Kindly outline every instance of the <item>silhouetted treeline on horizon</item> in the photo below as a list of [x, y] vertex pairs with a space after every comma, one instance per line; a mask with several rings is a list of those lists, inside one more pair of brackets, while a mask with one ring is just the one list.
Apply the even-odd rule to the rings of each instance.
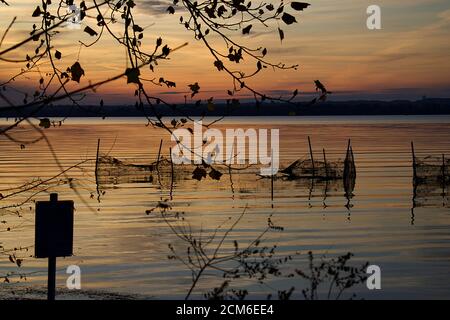
[[[253, 103], [244, 102], [239, 104], [216, 104], [212, 111], [206, 104], [194, 105], [178, 105], [176, 109], [163, 105], [156, 106], [156, 110], [159, 116], [181, 117], [186, 116], [292, 116], [296, 115], [311, 116], [340, 115], [419, 115], [450, 114], [450, 98], [427, 98], [416, 101], [400, 100], [392, 101], [371, 101], [367, 100], [349, 101], [334, 101], [322, 102], [314, 104], [302, 103], [297, 106], [290, 104], [265, 102], [258, 107]], [[144, 111], [134, 106], [103, 105], [103, 106], [88, 106], [78, 107], [59, 105], [49, 105], [36, 112], [33, 112], [33, 116], [44, 117], [141, 117], [144, 113], [153, 117], [153, 112], [146, 107]], [[20, 117], [27, 113], [23, 110], [17, 111], [10, 108], [3, 110], [0, 106], [0, 117]]]

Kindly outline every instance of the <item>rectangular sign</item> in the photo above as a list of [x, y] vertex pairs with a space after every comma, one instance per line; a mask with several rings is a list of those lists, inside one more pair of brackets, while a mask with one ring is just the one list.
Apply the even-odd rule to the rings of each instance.
[[73, 225], [74, 221], [73, 212], [74, 205], [73, 201], [36, 201], [35, 252], [35, 258], [61, 257], [70, 256], [73, 254]]

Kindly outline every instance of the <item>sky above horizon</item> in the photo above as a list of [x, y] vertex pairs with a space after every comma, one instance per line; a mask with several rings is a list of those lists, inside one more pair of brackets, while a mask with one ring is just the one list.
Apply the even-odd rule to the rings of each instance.
[[[235, 34], [235, 38], [252, 47], [267, 47], [269, 61], [300, 65], [299, 70], [275, 71], [269, 68], [248, 82], [254, 87], [270, 95], [287, 95], [297, 88], [302, 94], [300, 98], [309, 99], [315, 88], [313, 81], [319, 78], [333, 93], [329, 99], [337, 100], [376, 99], [383, 100], [406, 99], [416, 100], [423, 96], [436, 97], [450, 97], [450, 2], [446, 0], [399, 0], [357, 1], [313, 0], [309, 8], [296, 15], [298, 23], [288, 26], [279, 23], [287, 36], [281, 44], [278, 36], [277, 23], [272, 23], [270, 29], [254, 25], [250, 35]], [[178, 87], [170, 89], [151, 85], [149, 91], [170, 101], [182, 101], [189, 90], [187, 85], [198, 81], [201, 88], [200, 98], [227, 98], [226, 91], [232, 88], [232, 80], [213, 66], [214, 59], [200, 42], [178, 22], [181, 10], [173, 15], [165, 13], [166, 1], [136, 0], [136, 22], [145, 28], [143, 46], [151, 50], [156, 39], [161, 36], [171, 49], [188, 41], [188, 45], [170, 55], [170, 60], [161, 62], [154, 73], [146, 72], [146, 78], [163, 78], [176, 82]], [[80, 49], [79, 40], [87, 43], [93, 39], [83, 32], [84, 24], [80, 30], [64, 28], [54, 39], [54, 45], [62, 53], [61, 68], [65, 69], [78, 59], [86, 72], [80, 86], [122, 73], [127, 66], [125, 51], [106, 35], [93, 47]], [[2, 50], [27, 37], [33, 23], [38, 22], [31, 16], [37, 1], [27, 0], [9, 0], [10, 7], [0, 4], [0, 28], [2, 35], [13, 17], [17, 16], [17, 20], [3, 42]], [[134, 102], [133, 94], [135, 87], [127, 84], [124, 78], [99, 89], [105, 103], [121, 104]], [[368, 30], [366, 26], [366, 8], [374, 3], [381, 7], [382, 30]], [[0, 61], [0, 84], [18, 72], [23, 65]], [[31, 78], [17, 79], [11, 86], [17, 89], [33, 90], [37, 83]], [[22, 58], [35, 47], [28, 46], [5, 56], [9, 58]], [[91, 19], [85, 22], [93, 28], [97, 28]], [[93, 103], [95, 98], [87, 98], [86, 103]], [[212, 37], [212, 43], [219, 43]], [[252, 68], [256, 63], [250, 61]]]

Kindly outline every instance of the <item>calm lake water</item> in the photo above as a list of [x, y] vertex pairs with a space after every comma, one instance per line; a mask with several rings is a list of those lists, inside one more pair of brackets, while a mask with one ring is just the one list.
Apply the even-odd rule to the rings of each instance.
[[[298, 159], [309, 159], [307, 136], [311, 137], [315, 157], [321, 159], [324, 147], [329, 161], [344, 159], [348, 139], [351, 139], [357, 170], [356, 185], [349, 206], [341, 187], [330, 188], [325, 197], [323, 185], [311, 186], [303, 181], [274, 181], [274, 202], [271, 198], [270, 180], [258, 178], [253, 171], [233, 174], [233, 189], [226, 174], [220, 181], [175, 180], [171, 201], [172, 212], [182, 212], [194, 231], [213, 232], [216, 227], [238, 217], [247, 205], [247, 212], [226, 241], [225, 248], [232, 248], [234, 239], [243, 245], [254, 239], [266, 227], [269, 214], [275, 224], [284, 227], [283, 231], [268, 232], [263, 241], [266, 245], [277, 245], [276, 253], [282, 256], [299, 253], [285, 268], [306, 269], [308, 251], [331, 258], [349, 252], [355, 254], [351, 264], [357, 265], [366, 262], [380, 266], [382, 274], [382, 290], [369, 291], [364, 285], [350, 290], [362, 298], [371, 299], [388, 298], [450, 298], [450, 206], [442, 191], [430, 191], [428, 199], [413, 209], [412, 160], [410, 144], [414, 141], [417, 156], [450, 154], [450, 116], [390, 116], [381, 117], [241, 118], [221, 121], [215, 128], [223, 129], [231, 127], [280, 128], [280, 161], [283, 168]], [[180, 262], [168, 259], [170, 243], [183, 253], [187, 246], [175, 236], [158, 212], [145, 213], [161, 200], [170, 198], [170, 190], [153, 181], [143, 181], [101, 185], [100, 191], [106, 193], [97, 201], [93, 161], [88, 161], [59, 178], [71, 178], [71, 184], [52, 185], [47, 191], [58, 191], [60, 199], [74, 199], [76, 208], [75, 217], [74, 257], [58, 259], [58, 285], [65, 286], [65, 267], [75, 264], [82, 268], [82, 288], [134, 294], [157, 298], [184, 298], [191, 283], [191, 272]], [[65, 169], [87, 159], [96, 159], [97, 139], [101, 139], [101, 151], [119, 159], [137, 164], [152, 163], [157, 157], [160, 139], [164, 140], [162, 154], [167, 156], [169, 147], [173, 145], [167, 132], [146, 126], [143, 119], [69, 119], [63, 126], [50, 128], [45, 131], [61, 167]], [[30, 247], [29, 251], [19, 251], [16, 256], [24, 258], [23, 267], [17, 268], [8, 259], [8, 255], [0, 255], [0, 276], [10, 271], [31, 273], [24, 285], [46, 285], [46, 261], [32, 258], [34, 239], [34, 203], [26, 202], [17, 208], [0, 209], [0, 236], [0, 244], [6, 248]], [[4, 195], [9, 193], [8, 189], [38, 178], [45, 179], [57, 174], [60, 169], [44, 140], [22, 148], [1, 136], [0, 141], [0, 192]], [[295, 286], [294, 298], [302, 298], [301, 291], [307, 284], [299, 279], [273, 278], [265, 286], [244, 278], [235, 284], [250, 291], [250, 297], [259, 297]], [[220, 284], [222, 280], [216, 273], [207, 273], [194, 292], [194, 298]], [[28, 126], [24, 125], [12, 132], [13, 138], [29, 140], [38, 135]], [[34, 193], [28, 192], [20, 196], [0, 200], [0, 208], [27, 201]], [[48, 193], [42, 192], [34, 197], [38, 200], [48, 200]], [[14, 284], [0, 284], [5, 289], [14, 288]], [[2, 119], [1, 125], [12, 123]]]

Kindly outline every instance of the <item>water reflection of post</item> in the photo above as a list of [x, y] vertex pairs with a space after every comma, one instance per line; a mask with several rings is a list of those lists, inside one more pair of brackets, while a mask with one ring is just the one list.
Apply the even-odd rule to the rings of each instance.
[[100, 141], [100, 137], [97, 142], [96, 160], [95, 165], [95, 180], [96, 184], [97, 198], [98, 202], [100, 202], [100, 193], [99, 189], [98, 174], [98, 169], [99, 157]]
[[311, 202], [312, 195], [314, 187], [315, 173], [315, 166], [312, 148], [310, 136], [308, 136], [308, 141], [310, 156], [312, 167], [312, 178], [310, 184], [309, 194], [308, 198], [309, 202], [309, 207], [312, 207]]
[[[234, 184], [232, 176], [232, 170], [231, 165], [234, 152], [234, 145], [233, 143], [232, 149], [230, 155], [228, 169], [229, 174], [230, 186], [232, 194], [232, 200], [235, 200], [235, 195]], [[239, 172], [238, 173], [239, 175]]]
[[327, 207], [326, 202], [328, 189], [329, 183], [328, 166], [327, 162], [325, 149], [323, 147], [323, 155], [325, 170], [325, 185], [323, 203], [323, 207], [325, 208]]
[[156, 170], [158, 178], [158, 183], [162, 191], [161, 175], [160, 177], [160, 174], [159, 167], [161, 152], [163, 143], [163, 139], [161, 139], [160, 142], [158, 154], [156, 164]]
[[311, 143], [310, 137], [308, 135], [308, 140], [310, 156], [311, 161], [312, 165], [312, 176], [314, 180], [315, 174], [315, 167], [313, 153]]
[[441, 183], [442, 191], [442, 206], [445, 207], [445, 199], [446, 191], [445, 193], [446, 185], [445, 166], [445, 156], [446, 155], [442, 154], [442, 175], [441, 179], [442, 179]]
[[171, 177], [170, 194], [170, 200], [173, 200], [173, 192], [174, 176], [174, 170], [172, 156], [172, 150], [173, 149], [169, 148], [170, 157], [171, 169]]
[[417, 180], [416, 160], [413, 141], [411, 141], [412, 162], [413, 172], [413, 194], [412, 199], [411, 218], [411, 225], [414, 225], [415, 217], [414, 211], [416, 207], [417, 186], [418, 181]]
[[312, 208], [311, 199], [312, 199], [312, 195], [314, 188], [314, 178], [308, 180], [310, 180], [309, 194], [308, 197], [308, 207], [311, 208]]
[[274, 174], [273, 159], [273, 148], [271, 151], [272, 158], [271, 161], [271, 204], [272, 210], [274, 207], [274, 202], [273, 204], [274, 198], [274, 178], [275, 172]]

